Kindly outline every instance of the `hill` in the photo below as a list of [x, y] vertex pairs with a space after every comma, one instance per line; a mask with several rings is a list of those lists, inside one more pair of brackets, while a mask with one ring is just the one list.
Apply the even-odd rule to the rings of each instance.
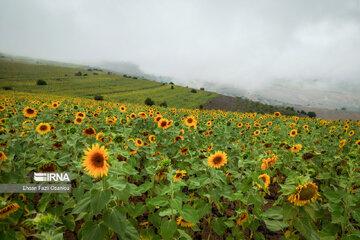
[[[10, 91], [29, 93], [49, 94], [61, 96], [80, 97], [91, 99], [98, 95], [104, 96], [104, 100], [113, 101], [143, 104], [146, 98], [149, 97], [157, 104], [165, 102], [171, 107], [195, 108], [210, 101], [218, 95], [214, 92], [200, 91], [191, 91], [192, 89], [184, 87], [151, 81], [146, 79], [124, 75], [116, 74], [98, 69], [86, 68], [86, 66], [81, 67], [73, 67], [53, 66], [38, 64], [33, 64], [17, 61], [5, 56], [0, 59], [0, 88]], [[38, 80], [44, 80], [48, 85], [37, 85]]]

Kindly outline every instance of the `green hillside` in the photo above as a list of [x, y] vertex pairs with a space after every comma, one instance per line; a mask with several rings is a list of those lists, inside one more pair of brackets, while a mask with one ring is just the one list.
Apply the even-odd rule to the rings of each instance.
[[[125, 77], [122, 75], [105, 72], [99, 70], [53, 66], [36, 64], [31, 64], [12, 60], [6, 57], [0, 58], [0, 84], [1, 92], [15, 92], [47, 94], [62, 96], [81, 97], [92, 99], [97, 95], [103, 96], [104, 100], [121, 102], [138, 103], [143, 104], [148, 96], [158, 104], [166, 101], [167, 105], [171, 107], [184, 108], [195, 108], [215, 98], [219, 94], [199, 90], [195, 93], [190, 92], [193, 89], [174, 85], [172, 90], [171, 85], [138, 78]], [[37, 80], [44, 80], [48, 85], [37, 85]], [[76, 76], [77, 72], [81, 72], [81, 76]]]

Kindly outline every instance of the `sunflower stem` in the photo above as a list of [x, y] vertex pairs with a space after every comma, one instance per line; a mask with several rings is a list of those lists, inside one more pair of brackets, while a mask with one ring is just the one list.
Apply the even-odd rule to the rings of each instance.
[[105, 176], [103, 176], [102, 179], [103, 191], [105, 191]]

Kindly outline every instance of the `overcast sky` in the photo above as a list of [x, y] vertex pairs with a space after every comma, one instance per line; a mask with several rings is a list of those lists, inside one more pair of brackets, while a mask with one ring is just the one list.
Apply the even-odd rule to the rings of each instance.
[[0, 0], [0, 52], [77, 63], [90, 63], [104, 61], [127, 61], [135, 63], [146, 73], [169, 76], [180, 81], [191, 80], [235, 84], [239, 87], [255, 88], [275, 79], [319, 79], [330, 82], [339, 81], [354, 82], [360, 80], [360, 0], [310, 0], [292, 1], [286, 0], [264, 1], [178, 0], [146, 0], [142, 1], [102, 0], [95, 1], [87, 0]]

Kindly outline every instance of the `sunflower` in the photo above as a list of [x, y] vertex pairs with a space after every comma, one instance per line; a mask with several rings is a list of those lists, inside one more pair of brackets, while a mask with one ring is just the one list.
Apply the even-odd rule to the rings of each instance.
[[[261, 179], [263, 181], [265, 189], [267, 189], [270, 183], [270, 176], [266, 174], [263, 174], [259, 176], [258, 179]], [[259, 184], [256, 185], [260, 188], [261, 188], [263, 187]]]
[[237, 225], [241, 226], [242, 225], [247, 221], [248, 217], [248, 213], [246, 212], [247, 213], [242, 213], [239, 217], [237, 221]]
[[185, 119], [184, 123], [188, 126], [191, 127], [191, 126], [196, 125], [196, 121], [194, 117], [193, 116], [189, 116]]
[[126, 107], [124, 106], [120, 106], [119, 109], [121, 112], [126, 113]]
[[281, 116], [280, 112], [276, 112], [275, 111], [274, 116], [277, 117]]
[[61, 142], [57, 142], [52, 144], [53, 149], [59, 149], [59, 150], [63, 149], [62, 143]]
[[151, 143], [155, 143], [156, 139], [155, 135], [150, 135], [148, 138]]
[[186, 170], [182, 170], [180, 171], [176, 171], [175, 175], [174, 176], [174, 182], [177, 181], [181, 181], [182, 179], [186, 174]]
[[167, 129], [168, 127], [168, 120], [164, 118], [162, 118], [158, 123], [158, 127], [162, 129]]
[[177, 225], [180, 225], [182, 227], [191, 227], [196, 226], [194, 225], [196, 224], [192, 223], [186, 221], [180, 216], [177, 220]]
[[224, 152], [218, 151], [210, 156], [209, 155], [207, 162], [210, 167], [219, 168], [227, 163], [227, 154]]
[[166, 175], [165, 173], [169, 171], [167, 170], [169, 169], [165, 168], [161, 170], [157, 173], [156, 172], [155, 179], [156, 182], [160, 180], [166, 179]]
[[158, 115], [154, 118], [154, 122], [158, 123], [162, 118], [164, 116], [160, 115]]
[[0, 111], [3, 111], [7, 108], [5, 106], [1, 105], [0, 106]]
[[243, 123], [239, 122], [238, 124], [237, 122], [237, 127], [240, 128], [244, 127], [243, 126]]
[[116, 120], [112, 118], [106, 118], [106, 123], [110, 125], [111, 125], [115, 124]]
[[7, 158], [3, 151], [0, 151], [0, 160], [5, 161], [7, 160]]
[[186, 155], [189, 149], [188, 147], [184, 147], [180, 149], [180, 155]]
[[86, 128], [82, 131], [83, 135], [90, 137], [92, 136], [96, 136], [96, 132], [94, 128], [92, 127], [88, 127]]
[[351, 130], [349, 133], [349, 136], [353, 136], [355, 132], [353, 131], [355, 130]]
[[355, 143], [360, 147], [360, 140], [357, 140]]
[[56, 172], [57, 168], [58, 167], [54, 164], [52, 163], [48, 163], [44, 165], [39, 169], [39, 172]]
[[297, 130], [293, 129], [295, 130], [291, 130], [290, 133], [291, 138], [292, 137], [295, 137], [297, 134], [298, 133]]
[[41, 134], [46, 134], [46, 133], [51, 131], [51, 127], [50, 124], [46, 123], [41, 123], [37, 126], [36, 131]]
[[270, 120], [267, 124], [268, 126], [272, 126], [273, 124]]
[[82, 112], [78, 112], [77, 114], [76, 112], [76, 118], [80, 118], [84, 119], [86, 115], [84, 115], [86, 114]]
[[143, 140], [142, 140], [139, 138], [138, 137], [135, 141], [135, 145], [138, 146], [143, 146], [144, 144]]
[[256, 130], [256, 132], [255, 130], [253, 134], [257, 136], [258, 135], [260, 134], [260, 130]]
[[303, 126], [304, 130], [308, 130], [309, 128], [309, 126], [307, 125], [305, 125]]
[[213, 143], [211, 143], [208, 147], [207, 151], [208, 149], [209, 153], [213, 148]]
[[34, 109], [30, 107], [26, 107], [23, 111], [24, 116], [28, 118], [31, 118], [37, 115], [37, 111]]
[[135, 113], [131, 113], [130, 116], [131, 119], [133, 119], [137, 116], [136, 115]]
[[302, 149], [302, 145], [300, 144], [297, 144], [293, 145], [293, 147], [291, 149], [292, 152], [298, 152]]
[[174, 143], [181, 140], [183, 140], [185, 139], [181, 136], [179, 135], [174, 138]]
[[100, 148], [98, 144], [94, 145], [92, 145], [92, 149], [88, 147], [88, 151], [84, 150], [85, 156], [83, 156], [84, 161], [82, 162], [82, 166], [86, 167], [85, 168], [84, 170], [89, 172], [89, 176], [90, 175], [96, 178], [105, 175], [107, 176], [108, 168], [109, 164], [107, 163], [108, 157], [108, 153], [104, 146]]
[[74, 123], [80, 125], [82, 123], [83, 119], [84, 118], [76, 117], [74, 121]]
[[306, 204], [309, 204], [311, 201], [315, 201], [319, 195], [317, 189], [318, 191], [318, 188], [316, 184], [310, 182], [303, 185], [299, 185], [296, 189], [296, 193], [295, 193], [288, 197], [288, 200], [296, 206], [302, 206]]
[[1, 219], [15, 212], [19, 209], [19, 205], [16, 203], [12, 203], [0, 209], [0, 219]]
[[140, 118], [145, 119], [147, 118], [147, 114], [144, 112], [139, 112], [138, 115]]

